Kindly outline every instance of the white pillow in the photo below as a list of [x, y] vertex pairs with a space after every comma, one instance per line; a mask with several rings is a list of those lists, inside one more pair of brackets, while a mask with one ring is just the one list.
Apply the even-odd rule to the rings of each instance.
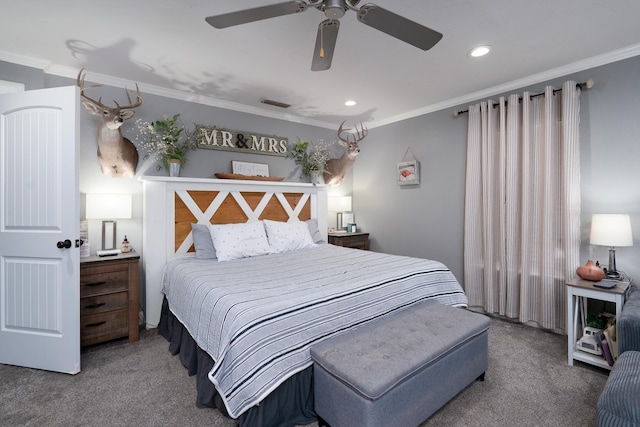
[[213, 224], [209, 225], [209, 229], [216, 253], [216, 256], [219, 261], [226, 261], [241, 258], [262, 255], [270, 253], [269, 245], [262, 222], [249, 222], [247, 223], [227, 224], [221, 225]]
[[291, 251], [316, 246], [310, 233], [307, 223], [301, 221], [289, 222], [282, 222], [267, 220], [263, 220], [267, 234], [268, 240], [272, 253], [278, 253]]

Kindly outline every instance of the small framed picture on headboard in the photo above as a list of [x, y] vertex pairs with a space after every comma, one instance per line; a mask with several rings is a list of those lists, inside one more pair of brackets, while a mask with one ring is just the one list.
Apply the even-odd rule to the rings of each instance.
[[253, 163], [237, 161], [232, 161], [232, 173], [237, 174], [249, 176], [256, 176], [269, 177], [269, 165], [260, 163]]
[[419, 162], [416, 160], [409, 161], [405, 161], [397, 163], [397, 181], [398, 185], [415, 185], [420, 183], [419, 178]]

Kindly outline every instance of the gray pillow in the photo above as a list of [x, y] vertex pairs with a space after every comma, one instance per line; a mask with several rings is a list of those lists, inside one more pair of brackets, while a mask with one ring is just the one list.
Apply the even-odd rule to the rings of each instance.
[[209, 230], [208, 226], [204, 224], [195, 224], [191, 223], [192, 230], [192, 234], [196, 253], [196, 258], [201, 259], [216, 259], [216, 254], [215, 250]]
[[323, 240], [319, 230], [317, 219], [313, 218], [312, 219], [306, 220], [308, 227], [314, 243], [318, 244], [319, 243], [325, 243], [325, 241]]

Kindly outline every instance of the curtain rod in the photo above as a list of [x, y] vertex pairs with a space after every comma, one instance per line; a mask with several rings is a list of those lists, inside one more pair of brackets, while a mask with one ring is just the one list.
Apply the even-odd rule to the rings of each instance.
[[[577, 83], [575, 87], [582, 89], [589, 89], [593, 87], [596, 82], [591, 78], [582, 83]], [[457, 111], [454, 111], [453, 114], [454, 117], [458, 117], [460, 115], [468, 112], [468, 110], [461, 110]], [[546, 95], [542, 92], [536, 94], [530, 95], [530, 99], [533, 98]], [[554, 94], [563, 90], [561, 88], [552, 90]], [[494, 107], [500, 105], [497, 103], [493, 104]]]

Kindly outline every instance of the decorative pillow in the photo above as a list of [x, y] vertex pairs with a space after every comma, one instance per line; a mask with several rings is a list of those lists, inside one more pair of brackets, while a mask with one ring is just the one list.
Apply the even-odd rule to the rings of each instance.
[[272, 253], [278, 253], [292, 251], [315, 246], [308, 227], [307, 223], [301, 221], [289, 222], [282, 222], [267, 220], [263, 220]]
[[319, 231], [318, 222], [316, 218], [315, 218], [310, 219], [305, 221], [307, 223], [309, 230], [311, 236], [314, 243], [326, 243], [322, 238], [322, 236]]
[[204, 224], [196, 224], [192, 223], [191, 226], [192, 230], [192, 234], [195, 250], [195, 257], [199, 259], [216, 259], [216, 254], [209, 229], [208, 225]]
[[210, 224], [209, 229], [218, 261], [226, 261], [241, 258], [262, 255], [271, 253], [266, 235], [264, 226], [262, 222], [247, 222], [249, 223], [226, 224], [222, 225]]

